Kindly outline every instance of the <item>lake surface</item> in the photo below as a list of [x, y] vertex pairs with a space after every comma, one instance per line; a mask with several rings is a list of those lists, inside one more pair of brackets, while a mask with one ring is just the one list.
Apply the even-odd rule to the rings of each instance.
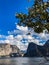
[[47, 61], [43, 58], [33, 58], [21, 57], [18, 57], [14, 58], [1, 58], [0, 61], [0, 65], [49, 65], [49, 61]]

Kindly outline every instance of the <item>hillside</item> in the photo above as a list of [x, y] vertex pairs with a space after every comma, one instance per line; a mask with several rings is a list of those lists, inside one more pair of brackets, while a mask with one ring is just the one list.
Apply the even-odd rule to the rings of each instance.
[[20, 50], [19, 49], [16, 45], [11, 45], [6, 43], [4, 44], [0, 43], [0, 56], [8, 56], [12, 53], [19, 53]]
[[49, 56], [49, 40], [47, 41], [46, 42], [43, 46], [37, 45], [34, 43], [33, 42], [29, 43], [27, 51], [24, 55], [24, 57], [40, 57], [45, 56]]

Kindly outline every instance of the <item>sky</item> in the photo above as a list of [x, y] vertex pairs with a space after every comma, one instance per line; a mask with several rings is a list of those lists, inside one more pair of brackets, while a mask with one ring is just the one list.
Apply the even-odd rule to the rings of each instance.
[[[9, 43], [14, 45], [14, 44], [18, 46], [21, 50], [26, 50], [28, 46], [29, 41], [30, 42], [33, 42], [39, 45], [43, 45], [44, 44], [47, 39], [48, 41], [49, 35], [49, 34], [48, 34], [44, 32], [48, 30], [43, 30], [43, 33], [38, 34], [34, 32], [33, 28], [31, 32], [30, 31], [26, 25], [26, 27], [25, 27], [17, 25], [18, 21], [15, 16], [17, 12], [18, 13], [22, 13], [20, 12], [25, 13], [27, 14], [28, 10], [27, 12], [27, 8], [32, 6], [33, 4], [33, 0], [30, 0], [30, 2], [27, 2], [27, 0], [0, 0], [0, 43]], [[27, 35], [28, 31], [29, 32], [31, 33], [31, 35]]]
[[21, 13], [19, 12], [27, 13], [27, 12], [26, 8], [32, 5], [33, 2], [31, 0], [29, 4], [27, 1], [28, 0], [0, 0], [0, 34], [4, 34], [7, 35], [7, 31], [9, 30], [10, 31], [14, 29], [15, 28], [15, 24], [17, 21], [16, 17], [15, 16], [16, 13]]

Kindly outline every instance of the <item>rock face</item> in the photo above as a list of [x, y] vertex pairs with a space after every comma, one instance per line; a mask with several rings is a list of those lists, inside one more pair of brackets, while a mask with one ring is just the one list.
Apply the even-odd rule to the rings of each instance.
[[45, 56], [49, 56], [49, 40], [47, 41], [46, 42], [43, 46], [36, 45], [35, 43], [32, 43], [34, 42], [29, 43], [27, 51], [24, 55], [24, 57], [40, 57]]
[[19, 53], [20, 50], [19, 49], [16, 45], [10, 45], [10, 47], [12, 50], [11, 54], [12, 53]]
[[49, 40], [47, 41], [46, 42], [44, 46], [49, 48]]
[[19, 51], [19, 49], [16, 45], [12, 45], [8, 44], [7, 43], [3, 44], [0, 43], [0, 56], [7, 56], [11, 54], [9, 53], [18, 53]]
[[46, 51], [46, 54], [49, 58], [49, 40], [47, 41], [46, 42], [44, 46]]

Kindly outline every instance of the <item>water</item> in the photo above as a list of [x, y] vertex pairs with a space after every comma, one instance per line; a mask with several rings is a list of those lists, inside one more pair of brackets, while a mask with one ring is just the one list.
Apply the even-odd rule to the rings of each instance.
[[18, 57], [14, 58], [1, 58], [0, 61], [0, 65], [49, 65], [49, 61], [47, 61], [43, 58], [31, 58], [21, 57]]

